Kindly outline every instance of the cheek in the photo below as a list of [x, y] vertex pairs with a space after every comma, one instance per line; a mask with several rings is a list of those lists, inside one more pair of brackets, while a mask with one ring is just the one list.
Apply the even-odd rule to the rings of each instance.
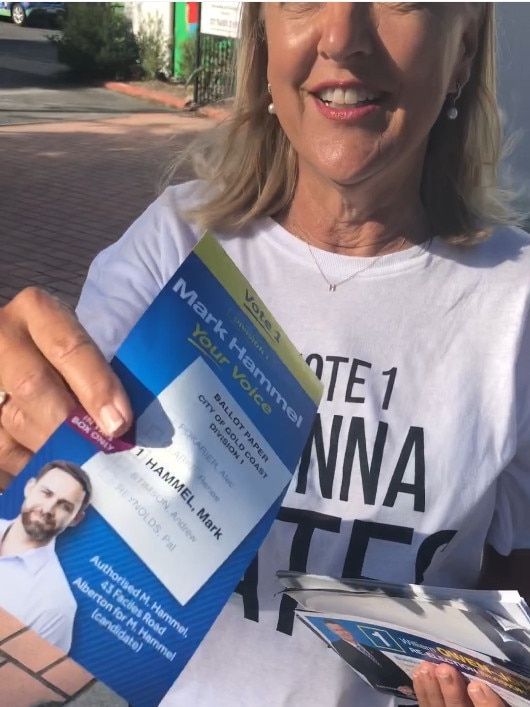
[[268, 75], [270, 83], [279, 90], [283, 88], [298, 88], [308, 77], [317, 58], [312, 29], [293, 32], [282, 28], [280, 31], [268, 33]]
[[395, 116], [397, 120], [407, 132], [413, 131], [419, 133], [429, 132], [439, 116], [447, 97], [447, 84], [443, 76], [437, 73], [437, 67], [420, 67], [408, 77], [408, 81], [404, 84]]
[[387, 31], [386, 36], [382, 32], [381, 37], [393, 66], [399, 88], [398, 95], [401, 100], [407, 99], [414, 103], [432, 101], [432, 99], [444, 97], [450, 80], [453, 62], [451, 57], [456, 54], [456, 49], [447, 40], [446, 27], [439, 24], [429, 31], [413, 31], [401, 34]]

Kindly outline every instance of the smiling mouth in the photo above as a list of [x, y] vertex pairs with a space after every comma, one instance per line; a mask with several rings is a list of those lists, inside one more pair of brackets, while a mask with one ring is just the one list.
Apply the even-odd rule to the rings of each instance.
[[384, 94], [373, 91], [351, 88], [329, 87], [311, 94], [315, 97], [330, 107], [339, 109], [344, 108], [360, 107], [365, 105], [378, 104], [381, 100]]

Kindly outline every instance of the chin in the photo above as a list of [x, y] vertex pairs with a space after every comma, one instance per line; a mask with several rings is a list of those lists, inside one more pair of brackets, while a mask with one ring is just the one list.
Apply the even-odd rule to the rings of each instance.
[[352, 186], [362, 181], [378, 170], [374, 163], [361, 160], [353, 159], [351, 154], [338, 159], [328, 160], [320, 160], [313, 162], [313, 168], [317, 175], [337, 184], [343, 186]]
[[22, 517], [22, 524], [27, 535], [34, 541], [39, 542], [52, 539], [58, 533], [55, 525], [46, 524], [41, 521], [32, 519], [31, 514], [27, 515], [23, 512]]
[[365, 169], [357, 168], [349, 168], [344, 165], [342, 165], [335, 167], [322, 167], [319, 172], [320, 175], [331, 182], [343, 188], [351, 187], [364, 181], [368, 175]]
[[390, 166], [392, 151], [388, 151], [388, 145], [383, 146], [380, 141], [354, 141], [350, 140], [326, 141], [313, 147], [313, 153], [308, 161], [316, 174], [340, 185], [347, 186], [352, 186]]
[[47, 528], [39, 527], [34, 525], [26, 527], [26, 533], [33, 541], [37, 542], [50, 541], [56, 534], [55, 529], [51, 530]]

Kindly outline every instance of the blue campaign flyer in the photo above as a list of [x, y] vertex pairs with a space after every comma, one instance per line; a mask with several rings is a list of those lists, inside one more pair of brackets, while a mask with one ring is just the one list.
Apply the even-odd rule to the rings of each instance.
[[[434, 636], [428, 634], [429, 621], [421, 632], [389, 623], [364, 619], [358, 616], [330, 613], [314, 613], [301, 610], [296, 612], [299, 619], [330, 646], [341, 658], [367, 682], [379, 691], [394, 695], [400, 699], [417, 700], [412, 681], [414, 673], [423, 662], [451, 664], [468, 680], [478, 680], [487, 684], [511, 707], [528, 707], [530, 703], [530, 672], [527, 659], [525, 664], [509, 660], [506, 654], [507, 644], [497, 657], [489, 653], [464, 647], [453, 641], [439, 640]], [[443, 610], [438, 606], [441, 622], [443, 618]], [[466, 612], [462, 612], [462, 621], [466, 621]], [[486, 645], [488, 640], [484, 634], [483, 640]], [[498, 643], [504, 645], [502, 639]]]
[[0, 499], [0, 607], [68, 655], [136, 707], [155, 707], [189, 660], [244, 573], [272, 523], [308, 437], [321, 394], [321, 386], [266, 307], [216, 241], [206, 234], [136, 325], [112, 362], [130, 397], [136, 415], [134, 429], [121, 441], [105, 438], [82, 408], [75, 411], [36, 455]]

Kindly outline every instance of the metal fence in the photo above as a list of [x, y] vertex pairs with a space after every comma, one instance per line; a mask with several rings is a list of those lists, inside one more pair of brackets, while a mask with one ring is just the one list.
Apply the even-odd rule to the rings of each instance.
[[194, 90], [194, 104], [199, 105], [221, 101], [233, 95], [235, 83], [234, 58], [235, 48], [235, 40], [227, 38], [204, 34], [197, 32], [197, 47], [196, 72]]

